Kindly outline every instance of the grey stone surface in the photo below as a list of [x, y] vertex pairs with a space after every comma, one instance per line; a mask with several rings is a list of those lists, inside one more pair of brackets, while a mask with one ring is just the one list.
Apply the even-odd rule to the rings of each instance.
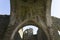
[[[8, 15], [0, 15], [0, 40], [2, 40], [2, 38], [3, 38], [7, 28], [9, 23], [10, 16]], [[53, 21], [52, 27], [54, 31], [52, 32], [54, 32], [54, 36], [55, 40], [60, 40], [60, 37], [58, 33], [58, 30], [60, 30], [60, 18], [52, 17], [52, 23]]]
[[2, 40], [7, 29], [9, 22], [10, 16], [8, 15], [0, 15], [0, 40]]
[[[32, 23], [35, 24], [35, 23], [33, 23], [33, 21], [36, 22], [36, 25], [39, 25], [39, 27], [41, 27], [45, 32], [48, 38], [48, 40], [53, 39], [52, 35], [53, 36], [53, 33], [51, 27], [53, 26], [51, 24], [52, 24], [52, 20], [51, 20], [51, 13], [50, 13], [50, 9], [51, 9], [51, 0], [10, 0], [11, 1], [11, 18], [10, 18], [10, 25], [17, 25], [18, 26], [18, 25], [21, 25], [21, 23], [23, 23], [23, 26], [25, 24], [27, 25], [27, 24], [31, 24]], [[28, 22], [26, 21], [32, 21], [31, 23]], [[48, 29], [48, 26], [50, 29]], [[50, 32], [47, 31], [49, 30]], [[15, 24], [15, 23], [17, 23]], [[25, 23], [24, 22], [25, 22]], [[41, 26], [40, 26], [41, 25]], [[9, 27], [10, 28], [10, 27]], [[50, 35], [50, 36], [49, 36]]]
[[58, 29], [60, 32], [60, 18], [52, 17], [52, 19], [53, 25], [52, 23], [53, 32], [55, 40], [60, 40], [60, 36], [58, 32]]

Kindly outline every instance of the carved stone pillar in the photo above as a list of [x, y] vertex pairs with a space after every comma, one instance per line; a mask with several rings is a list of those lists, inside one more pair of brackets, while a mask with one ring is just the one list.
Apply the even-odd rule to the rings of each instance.
[[[4, 40], [6, 39], [7, 40], [14, 40], [14, 36], [16, 32], [17, 32], [19, 28], [22, 28], [22, 26], [32, 24], [32, 25], [35, 24], [33, 25], [38, 25], [38, 27], [42, 29], [45, 33], [46, 35], [48, 40], [53, 40], [53, 38], [51, 33], [51, 29], [48, 28], [51, 28], [52, 21], [51, 18], [51, 12], [50, 14], [51, 8], [51, 0], [10, 0], [11, 6], [11, 14], [10, 23], [5, 36]], [[8, 36], [7, 37], [7, 35], [8, 35]]]

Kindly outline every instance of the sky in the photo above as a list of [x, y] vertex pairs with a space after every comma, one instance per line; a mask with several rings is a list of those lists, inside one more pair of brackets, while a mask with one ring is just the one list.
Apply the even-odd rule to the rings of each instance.
[[52, 0], [51, 11], [51, 15], [56, 17], [60, 18], [60, 0]]
[[[10, 15], [10, 0], [0, 0], [0, 15]], [[60, 0], [52, 0], [51, 11], [51, 16], [54, 16], [60, 18]]]
[[2, 14], [3, 15], [7, 14], [8, 16], [10, 13], [10, 0], [0, 0], [0, 16]]

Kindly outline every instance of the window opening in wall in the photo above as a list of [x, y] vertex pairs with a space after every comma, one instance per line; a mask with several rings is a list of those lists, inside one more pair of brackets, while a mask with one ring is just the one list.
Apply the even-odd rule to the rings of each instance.
[[58, 33], [60, 36], [60, 31], [58, 29]]
[[47, 40], [47, 37], [44, 31], [38, 27], [33, 25], [27, 25], [23, 27], [24, 28], [19, 29], [17, 33], [15, 35], [14, 40], [19, 40], [17, 39], [22, 40]]
[[25, 26], [21, 29], [18, 31], [21, 37], [22, 38], [23, 38], [23, 34], [26, 34], [24, 33], [28, 34], [27, 33], [33, 35], [36, 35], [38, 30], [38, 27], [32, 25], [28, 25], [26, 26]]

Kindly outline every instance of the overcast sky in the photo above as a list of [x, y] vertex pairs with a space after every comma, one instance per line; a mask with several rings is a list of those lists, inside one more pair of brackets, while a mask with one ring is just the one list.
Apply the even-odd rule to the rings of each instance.
[[[4, 15], [5, 14], [9, 15], [10, 13], [10, 0], [0, 0], [0, 14]], [[56, 17], [60, 18], [60, 0], [52, 0], [52, 4], [51, 11], [51, 15]]]

